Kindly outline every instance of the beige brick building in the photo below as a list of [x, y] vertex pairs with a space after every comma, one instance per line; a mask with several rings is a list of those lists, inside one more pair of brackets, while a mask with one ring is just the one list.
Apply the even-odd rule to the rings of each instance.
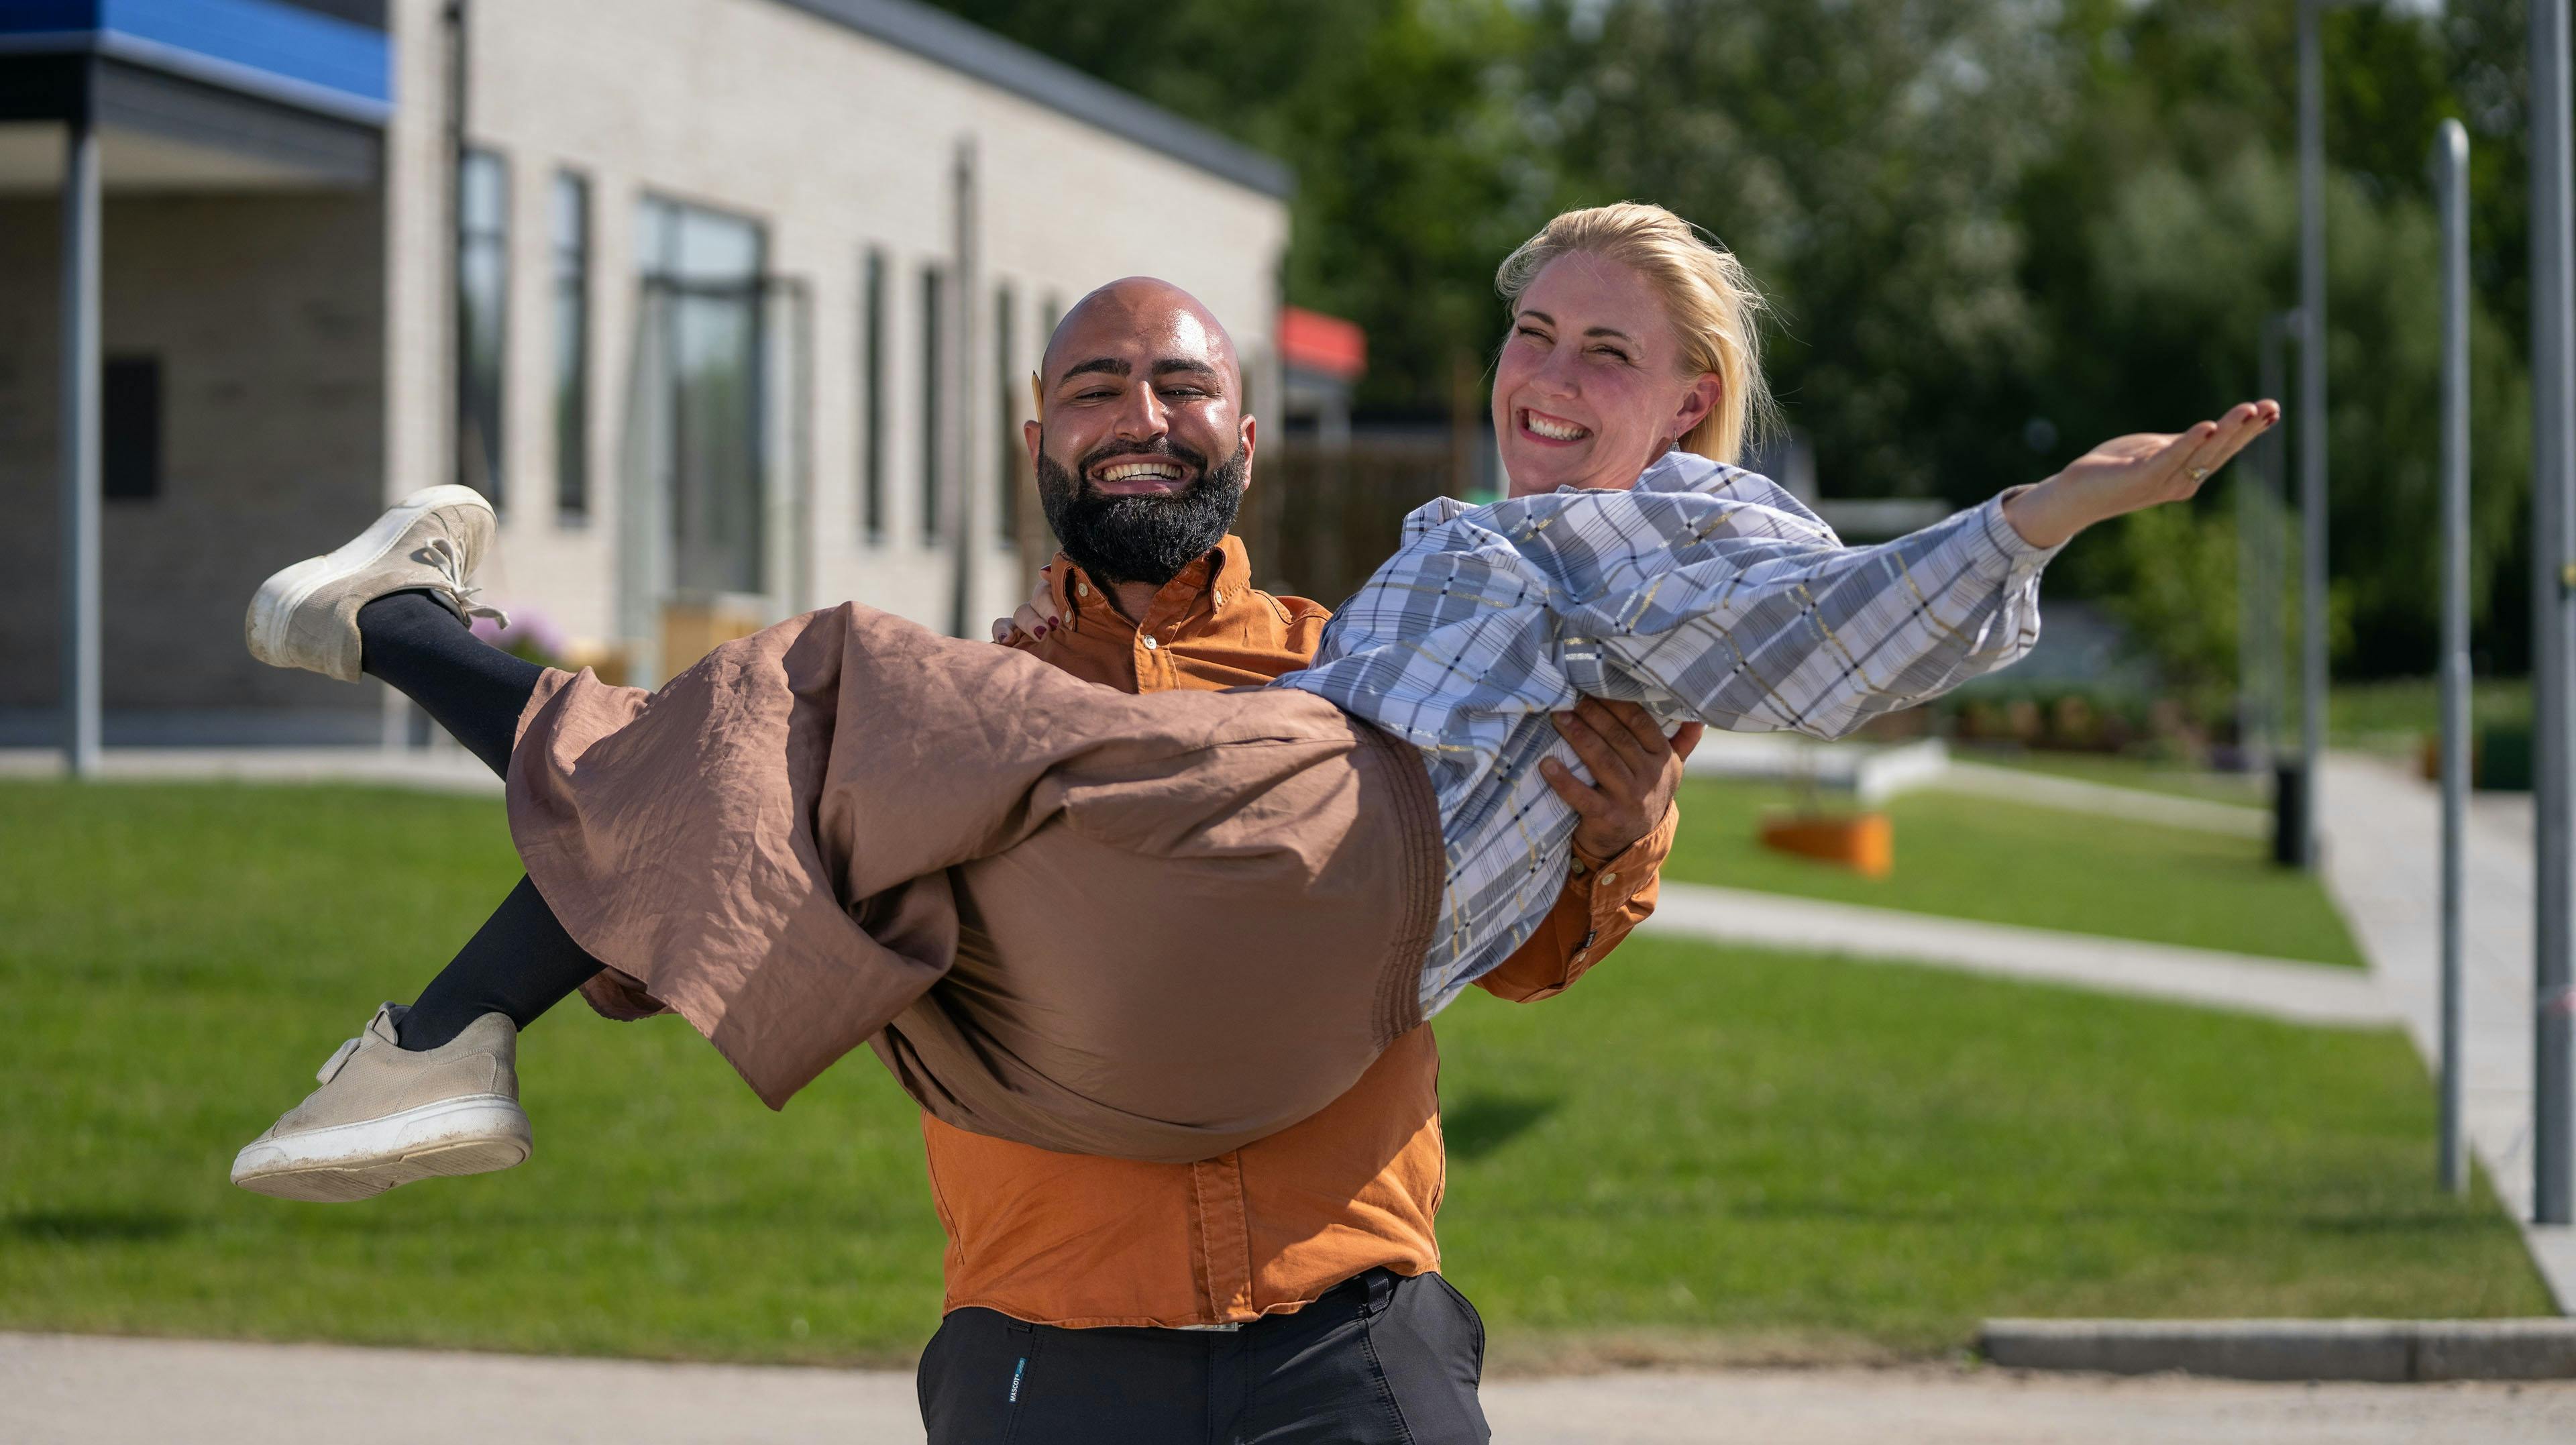
[[77, 192], [78, 117], [96, 140], [104, 507], [98, 521], [100, 686], [109, 741], [379, 738], [384, 694], [260, 669], [241, 652], [237, 617], [264, 572], [344, 537], [389, 496], [460, 479], [494, 496], [505, 519], [488, 595], [548, 621], [570, 651], [654, 681], [723, 635], [846, 597], [973, 633], [1020, 596], [1047, 536], [1016, 454], [1028, 372], [1055, 314], [1093, 284], [1143, 271], [1189, 286], [1227, 322], [1253, 365], [1257, 405], [1276, 392], [1277, 267], [1288, 236], [1283, 168], [1045, 59], [907, 0], [615, 0], [0, 0], [0, 490], [34, 503], [0, 538], [0, 741], [49, 742], [64, 712], [75, 512], [64, 513], [66, 284], [82, 246], [60, 199]]

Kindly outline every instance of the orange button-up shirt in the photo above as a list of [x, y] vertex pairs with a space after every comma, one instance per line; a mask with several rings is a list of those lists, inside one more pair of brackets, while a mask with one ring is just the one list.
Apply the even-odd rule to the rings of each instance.
[[[1427, 1023], [1398, 1039], [1340, 1099], [1296, 1125], [1229, 1154], [1181, 1166], [1059, 1153], [963, 1131], [922, 1116], [933, 1198], [946, 1234], [946, 1309], [983, 1306], [1023, 1320], [1061, 1326], [1178, 1326], [1238, 1323], [1299, 1308], [1360, 1271], [1380, 1265], [1406, 1276], [1439, 1267], [1433, 1223], [1446, 1179], [1436, 1093], [1438, 1055]], [[1233, 537], [1160, 589], [1145, 617], [1133, 624], [1060, 553], [1052, 570], [1061, 624], [1043, 640], [1014, 642], [1077, 677], [1133, 692], [1256, 685], [1307, 665], [1330, 613], [1313, 602], [1252, 589], [1243, 544]], [[1577, 869], [1539, 932], [1479, 985], [1508, 1000], [1535, 1000], [1563, 990], [1652, 911], [1658, 869], [1669, 852], [1676, 819], [1670, 811], [1660, 826], [1614, 861]]]

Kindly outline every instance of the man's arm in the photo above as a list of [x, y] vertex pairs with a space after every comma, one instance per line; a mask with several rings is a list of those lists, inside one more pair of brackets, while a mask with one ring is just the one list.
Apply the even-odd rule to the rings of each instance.
[[1579, 815], [1572, 867], [1556, 903], [1531, 937], [1498, 967], [1476, 981], [1489, 992], [1510, 1001], [1533, 1001], [1560, 993], [1614, 947], [1653, 911], [1660, 867], [1670, 853], [1679, 817], [1673, 802], [1685, 760], [1702, 734], [1698, 725], [1686, 725], [1667, 741], [1641, 707], [1587, 698], [1558, 719], [1558, 727], [1595, 778], [1589, 787], [1552, 760], [1541, 763], [1544, 777]]

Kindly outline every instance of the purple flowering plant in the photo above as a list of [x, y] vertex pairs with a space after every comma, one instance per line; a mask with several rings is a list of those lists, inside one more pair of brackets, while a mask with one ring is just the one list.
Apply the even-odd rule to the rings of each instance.
[[478, 638], [513, 655], [542, 666], [569, 669], [565, 659], [566, 645], [563, 633], [545, 614], [533, 608], [506, 606], [498, 608], [508, 617], [507, 625], [488, 617], [474, 617], [471, 622], [472, 631]]

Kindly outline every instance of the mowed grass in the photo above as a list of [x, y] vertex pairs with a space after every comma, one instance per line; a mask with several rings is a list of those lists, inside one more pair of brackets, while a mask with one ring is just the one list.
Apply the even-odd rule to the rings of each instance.
[[[246, 1194], [225, 1182], [231, 1153], [310, 1087], [311, 1071], [381, 997], [405, 997], [516, 878], [497, 803], [357, 790], [0, 784], [0, 990], [18, 1037], [0, 1072], [0, 1327], [783, 1361], [901, 1362], [936, 1325], [940, 1248], [913, 1110], [870, 1058], [854, 1057], [773, 1116], [683, 1024], [608, 1025], [575, 1005], [531, 1029], [521, 1060], [539, 1151], [518, 1171], [427, 1183], [358, 1206], [303, 1206]], [[1516, 1007], [1473, 996], [1441, 1019], [1452, 1170], [1443, 1225], [1448, 1269], [1484, 1307], [1500, 1357], [1530, 1363], [1646, 1338], [1662, 1350], [1919, 1353], [1958, 1347], [1984, 1314], [2516, 1314], [2546, 1307], [2512, 1230], [2487, 1196], [2456, 1204], [2431, 1186], [2432, 1093], [2398, 1036], [2311, 1031], [1910, 969], [1636, 941], [1560, 1001]]]
[[[2315, 878], [2272, 865], [2266, 840], [2037, 807], [1977, 795], [1924, 791], [1903, 793], [1885, 805], [1894, 825], [1895, 871], [1885, 880], [1767, 849], [1757, 842], [1760, 820], [1801, 802], [1788, 786], [1690, 778], [1680, 792], [1681, 830], [1666, 878], [1971, 919], [2354, 967], [2363, 962], [2346, 926]], [[1850, 803], [1824, 798], [1826, 811], [1848, 811]]]

